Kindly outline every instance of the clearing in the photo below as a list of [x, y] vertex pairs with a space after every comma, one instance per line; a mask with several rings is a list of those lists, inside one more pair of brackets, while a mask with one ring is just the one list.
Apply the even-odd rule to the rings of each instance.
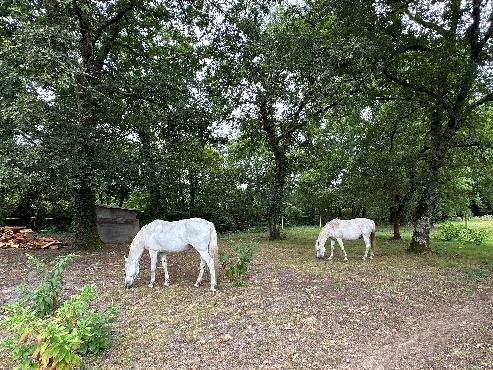
[[[236, 234], [220, 237], [220, 247], [225, 248], [229, 239], [248, 241], [253, 238], [260, 242], [244, 287], [237, 287], [223, 278], [217, 293], [209, 292], [207, 273], [201, 288], [193, 288], [198, 270], [199, 258], [194, 250], [169, 257], [171, 287], [164, 287], [162, 269], [158, 270], [155, 288], [146, 287], [150, 277], [148, 254], [144, 254], [140, 266], [140, 273], [131, 289], [124, 289], [123, 257], [128, 251], [128, 245], [112, 245], [97, 252], [79, 252], [75, 262], [67, 268], [65, 276], [65, 295], [73, 294], [85, 284], [95, 283], [98, 297], [95, 305], [102, 307], [115, 303], [119, 310], [110, 347], [98, 357], [83, 359], [82, 369], [100, 370], [131, 369], [462, 369], [493, 369], [493, 260], [490, 243], [480, 246], [458, 246], [445, 242], [433, 242], [438, 253], [419, 256], [405, 254], [406, 242], [389, 241], [389, 233], [377, 233], [377, 252], [374, 260], [364, 262], [361, 258], [364, 251], [363, 240], [345, 243], [350, 261], [343, 262], [337, 246], [334, 261], [316, 260], [314, 244], [319, 228], [296, 228], [286, 230], [284, 240], [272, 242], [265, 239], [265, 234]], [[0, 249], [0, 306], [15, 299], [15, 287], [22, 282], [35, 283], [36, 275], [27, 267], [24, 249]], [[61, 253], [70, 253], [70, 247], [57, 250], [40, 250], [28, 251], [48, 262]], [[0, 365], [10, 368], [6, 353], [0, 352]]]

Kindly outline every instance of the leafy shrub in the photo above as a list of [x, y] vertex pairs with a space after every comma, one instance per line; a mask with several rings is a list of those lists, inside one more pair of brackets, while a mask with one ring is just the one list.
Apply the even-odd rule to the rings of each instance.
[[469, 242], [478, 245], [482, 244], [487, 237], [487, 233], [483, 230], [474, 230], [469, 228], [464, 225], [455, 223], [448, 222], [441, 225], [439, 231], [435, 236], [438, 239], [448, 241], [454, 240], [464, 242]]
[[58, 258], [53, 271], [49, 271], [44, 264], [35, 257], [27, 257], [45, 279], [32, 291], [32, 295], [25, 301], [8, 304], [3, 307], [4, 317], [0, 322], [0, 326], [5, 327], [12, 336], [1, 341], [0, 348], [10, 351], [17, 369], [70, 369], [80, 364], [80, 355], [98, 353], [107, 346], [110, 340], [110, 326], [116, 314], [116, 308], [112, 305], [102, 312], [97, 312], [90, 308], [88, 303], [95, 298], [94, 285], [87, 285], [81, 288], [79, 293], [62, 302], [58, 299], [61, 288], [62, 275], [65, 268], [73, 259], [73, 255]]
[[229, 241], [228, 243], [235, 255], [229, 255], [221, 250], [220, 255], [220, 262], [227, 278], [236, 286], [242, 286], [245, 284], [244, 277], [248, 270], [249, 265], [255, 253], [258, 244], [252, 240], [248, 243]]
[[56, 259], [54, 268], [50, 271], [45, 264], [36, 257], [30, 254], [26, 254], [28, 261], [40, 274], [42, 278], [42, 282], [34, 288], [27, 287], [22, 284], [18, 290], [24, 302], [32, 307], [36, 314], [41, 317], [54, 313], [59, 304], [59, 298], [62, 287], [62, 283], [63, 273], [66, 267], [74, 260], [75, 256], [73, 253], [65, 256], [58, 256]]

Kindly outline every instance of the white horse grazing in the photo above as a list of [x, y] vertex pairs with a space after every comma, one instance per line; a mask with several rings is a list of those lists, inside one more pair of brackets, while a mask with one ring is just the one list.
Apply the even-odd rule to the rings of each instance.
[[149, 251], [151, 262], [151, 279], [148, 287], [153, 287], [155, 280], [155, 273], [158, 253], [160, 256], [165, 275], [165, 286], [169, 286], [170, 282], [167, 266], [167, 258], [164, 252], [179, 252], [187, 250], [191, 247], [195, 248], [200, 255], [201, 260], [199, 274], [195, 286], [198, 287], [202, 281], [205, 265], [207, 265], [210, 273], [211, 290], [215, 292], [216, 284], [215, 266], [217, 266], [218, 254], [217, 234], [213, 223], [203, 219], [197, 218], [193, 218], [170, 222], [159, 220], [155, 220], [141, 228], [134, 238], [130, 246], [128, 259], [125, 256], [125, 286], [128, 288], [132, 286], [135, 278], [139, 272], [139, 260], [145, 248]]
[[370, 251], [370, 259], [373, 258], [373, 253], [375, 246], [375, 224], [373, 220], [362, 218], [357, 218], [355, 219], [345, 220], [333, 219], [324, 226], [320, 232], [316, 242], [316, 253], [318, 258], [323, 258], [325, 254], [325, 244], [328, 238], [330, 239], [331, 247], [331, 252], [329, 258], [330, 261], [333, 257], [334, 245], [336, 239], [344, 255], [344, 260], [347, 261], [347, 255], [344, 248], [343, 240], [356, 240], [363, 236], [366, 248], [363, 259], [367, 258]]

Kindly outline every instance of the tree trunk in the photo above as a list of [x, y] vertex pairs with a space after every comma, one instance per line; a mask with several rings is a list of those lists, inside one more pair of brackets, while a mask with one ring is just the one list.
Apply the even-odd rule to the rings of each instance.
[[429, 252], [431, 249], [429, 242], [429, 237], [432, 226], [432, 219], [435, 207], [435, 199], [425, 194], [419, 202], [416, 213], [416, 218], [411, 242], [408, 248], [408, 252], [419, 253]]
[[96, 210], [95, 206], [96, 200], [96, 196], [95, 192], [89, 184], [89, 179], [86, 179], [79, 187], [76, 191], [74, 202], [74, 212], [73, 227], [75, 235], [74, 249], [94, 250], [99, 248], [104, 245], [99, 236], [97, 229]]
[[39, 199], [40, 195], [38, 190], [31, 188], [21, 193], [20, 196], [19, 202], [14, 212], [14, 215], [19, 218], [20, 225], [26, 226], [30, 228], [35, 228], [34, 217], [36, 217], [36, 213], [35, 206]]
[[4, 226], [4, 195], [0, 188], [0, 227]]
[[272, 107], [268, 107], [266, 103], [264, 102], [259, 105], [260, 111], [260, 117], [262, 128], [267, 135], [269, 147], [274, 155], [274, 176], [268, 210], [269, 238], [272, 240], [277, 240], [281, 238], [280, 224], [285, 194], [285, 188], [286, 178], [288, 171], [288, 158], [287, 160], [285, 149], [281, 143], [281, 138], [277, 134], [271, 117]]
[[400, 233], [400, 222], [395, 219], [394, 218], [393, 225], [393, 235], [392, 239], [395, 240], [402, 240], [402, 237]]
[[277, 240], [281, 238], [281, 231], [280, 227], [281, 215], [284, 197], [285, 187], [286, 171], [285, 158], [282, 157], [278, 158], [276, 156], [276, 163], [274, 184], [272, 194], [270, 199], [268, 219], [269, 227], [269, 236], [270, 240]]
[[80, 35], [79, 43], [80, 47], [80, 72], [76, 79], [75, 92], [78, 114], [78, 149], [80, 154], [78, 160], [76, 177], [77, 185], [74, 196], [74, 203], [75, 209], [74, 213], [73, 226], [75, 233], [75, 247], [81, 249], [94, 249], [103, 245], [97, 231], [95, 206], [96, 200], [96, 192], [94, 188], [94, 177], [96, 158], [96, 147], [97, 139], [94, 134], [97, 127], [97, 117], [100, 107], [100, 103], [95, 95], [97, 84], [100, 82], [105, 62], [116, 40], [124, 26], [125, 17], [136, 6], [135, 0], [131, 0], [127, 3], [122, 3], [121, 8], [112, 15], [108, 14], [108, 18], [96, 28], [96, 21], [93, 16], [91, 8], [86, 2], [80, 3], [73, 0], [72, 5], [78, 20]]
[[97, 139], [94, 135], [97, 121], [97, 112], [99, 107], [99, 103], [92, 93], [94, 87], [84, 73], [77, 78], [76, 92], [78, 115], [78, 124], [76, 133], [78, 141], [74, 144], [78, 146], [79, 154], [77, 161], [77, 170], [76, 177], [77, 185], [74, 192], [74, 210], [73, 227], [75, 235], [74, 247], [77, 249], [93, 250], [103, 246], [104, 244], [101, 240], [97, 231], [96, 216], [96, 192], [94, 188], [94, 177], [96, 158], [96, 147]]
[[431, 251], [429, 240], [430, 233], [432, 226], [433, 217], [437, 202], [437, 197], [439, 189], [439, 180], [440, 172], [449, 143], [445, 138], [442, 130], [441, 115], [439, 111], [435, 111], [432, 117], [430, 133], [430, 146], [425, 161], [425, 167], [423, 175], [424, 185], [415, 213], [415, 221], [413, 234], [411, 242], [408, 248], [408, 252], [421, 253]]
[[165, 219], [165, 211], [163, 205], [163, 198], [161, 192], [161, 188], [158, 174], [159, 172], [156, 167], [152, 147], [152, 141], [151, 134], [147, 127], [138, 129], [139, 140], [141, 141], [143, 157], [145, 165], [145, 167], [142, 174], [144, 179], [146, 188], [149, 193], [149, 200], [147, 214], [145, 217], [146, 221], [150, 221], [156, 219]]
[[393, 225], [393, 235], [392, 240], [403, 240], [400, 231], [400, 227], [404, 220], [405, 212], [411, 198], [410, 193], [406, 196], [402, 197], [397, 194], [394, 198], [394, 204], [390, 210], [391, 221]]

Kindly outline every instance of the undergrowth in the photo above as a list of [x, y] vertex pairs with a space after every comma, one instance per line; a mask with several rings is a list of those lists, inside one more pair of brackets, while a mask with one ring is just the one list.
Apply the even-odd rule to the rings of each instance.
[[232, 281], [235, 286], [241, 286], [245, 285], [245, 276], [248, 270], [249, 266], [257, 248], [257, 244], [252, 240], [246, 244], [240, 240], [238, 241], [230, 240], [228, 244], [233, 253], [229, 254], [223, 251], [220, 252], [220, 260], [222, 268], [225, 272], [225, 276]]
[[20, 290], [21, 301], [3, 306], [3, 318], [0, 322], [0, 326], [6, 329], [10, 335], [0, 343], [0, 348], [9, 352], [15, 364], [15, 369], [71, 369], [81, 363], [81, 355], [98, 353], [110, 343], [110, 326], [116, 314], [116, 309], [113, 305], [101, 312], [97, 312], [89, 307], [89, 302], [96, 298], [94, 285], [90, 284], [86, 285], [75, 295], [63, 301], [59, 298], [62, 288], [62, 279], [65, 268], [72, 262], [75, 256], [71, 255], [60, 256], [56, 259], [54, 268], [51, 270], [35, 256], [27, 255], [28, 261], [41, 275], [41, 282], [35, 287], [31, 289], [24, 287]]

